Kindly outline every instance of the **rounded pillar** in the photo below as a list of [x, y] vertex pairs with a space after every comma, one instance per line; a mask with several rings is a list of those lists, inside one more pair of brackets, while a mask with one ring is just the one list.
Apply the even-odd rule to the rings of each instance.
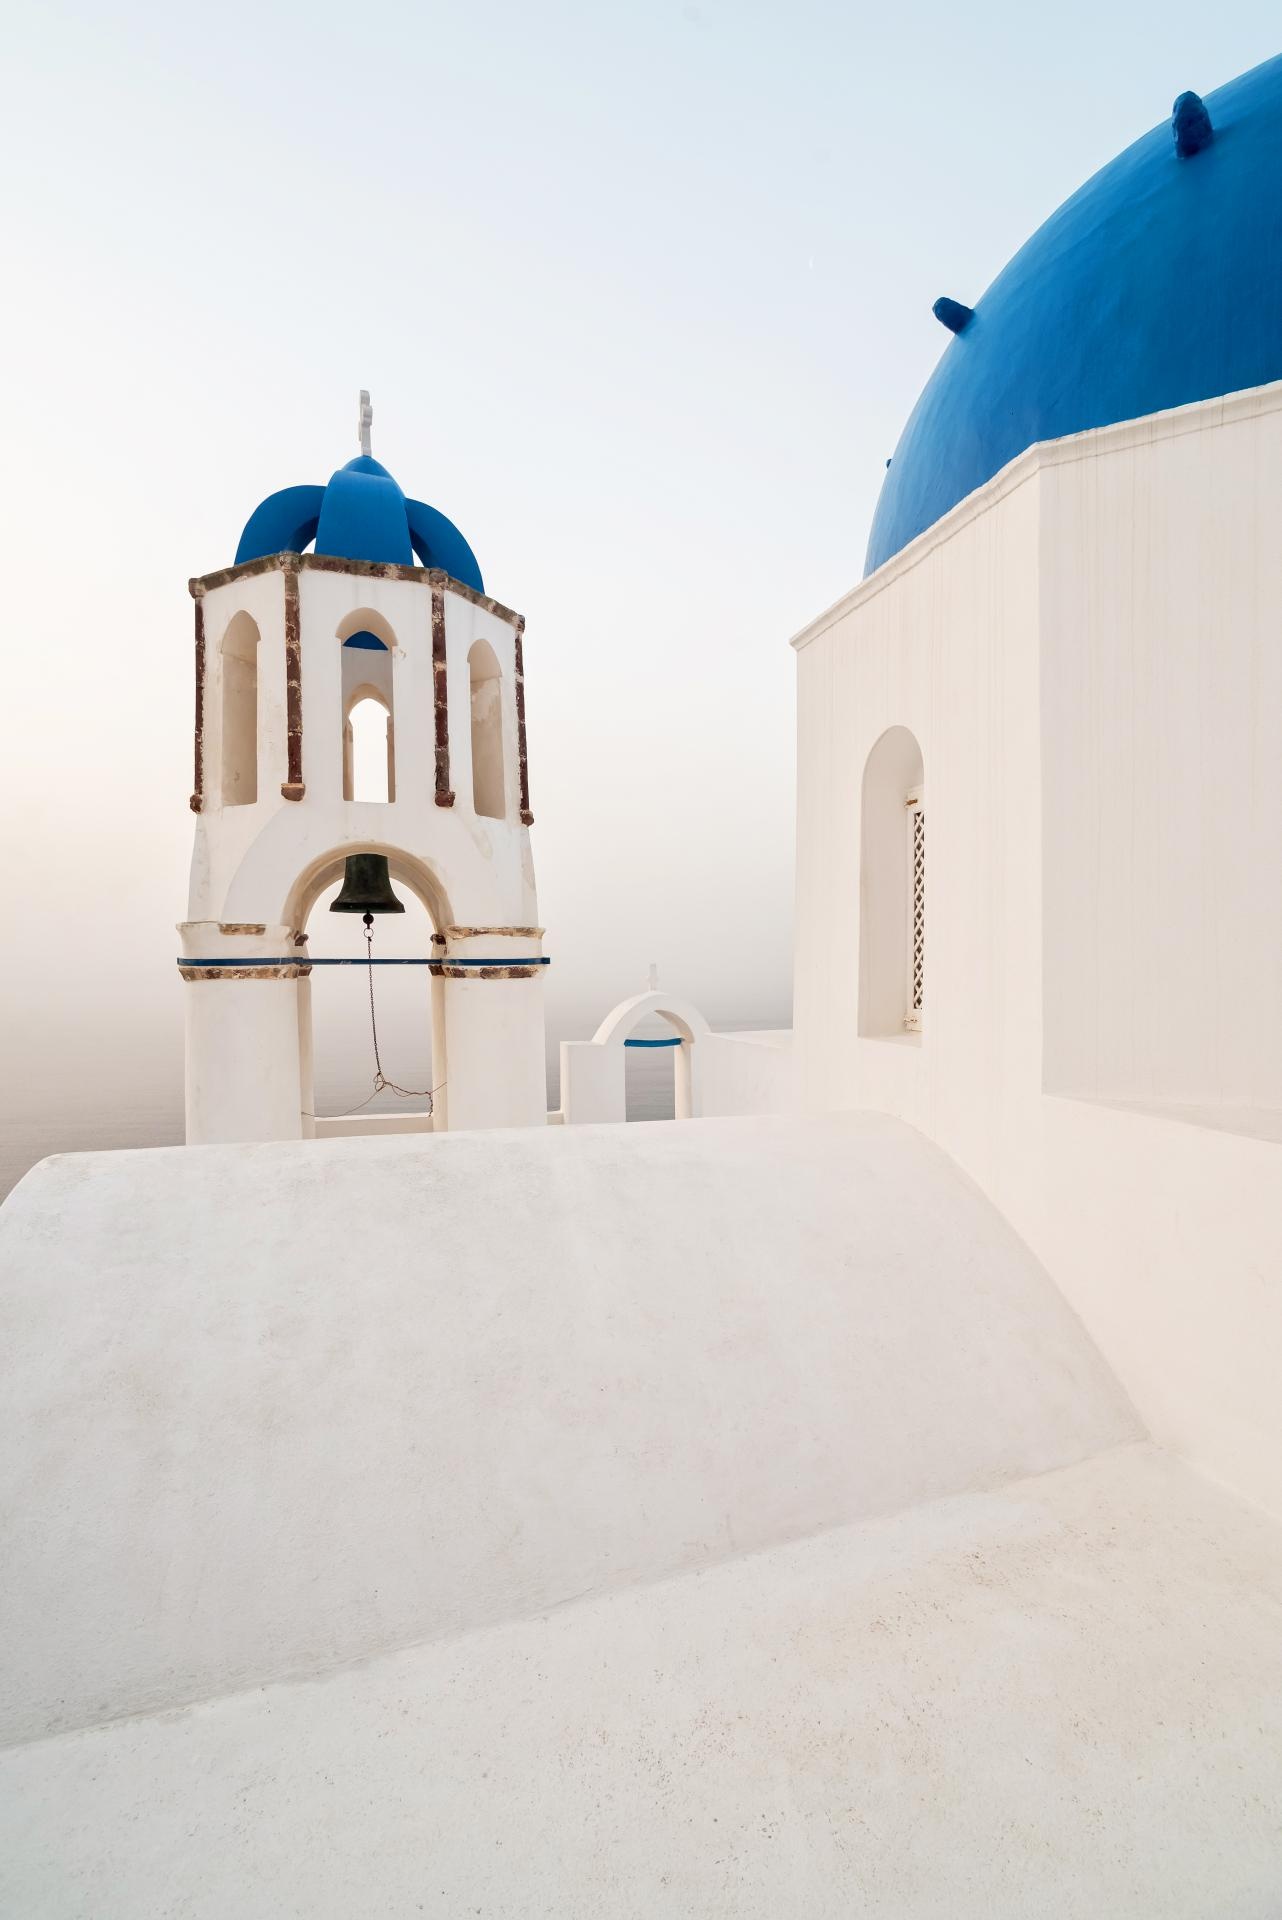
[[308, 963], [288, 927], [198, 921], [179, 924], [182, 951], [178, 964], [184, 982], [186, 1053], [186, 1140], [191, 1144], [300, 1139], [313, 1130], [304, 1110], [303, 1079], [308, 1060], [304, 1040]]
[[543, 983], [542, 928], [451, 927], [433, 937], [432, 973], [437, 981], [445, 1043], [447, 1124], [450, 1131], [546, 1124], [547, 1105]]

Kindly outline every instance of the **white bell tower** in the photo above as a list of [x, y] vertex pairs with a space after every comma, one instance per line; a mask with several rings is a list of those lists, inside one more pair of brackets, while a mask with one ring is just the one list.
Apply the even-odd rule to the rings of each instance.
[[[436, 510], [408, 497], [369, 453], [372, 410], [361, 393], [360, 454], [322, 486], [291, 487], [266, 499], [248, 520], [233, 566], [189, 582], [195, 605], [195, 833], [187, 919], [179, 927], [186, 1012], [186, 1118], [188, 1143], [306, 1138], [313, 1134], [311, 1044], [309, 913], [321, 892], [342, 876], [347, 855], [367, 851], [387, 857], [393, 884], [418, 895], [435, 929], [423, 962], [425, 1019], [430, 994], [437, 1129], [546, 1124], [543, 967], [531, 847], [523, 677], [523, 618], [486, 596], [476, 558], [456, 527]], [[350, 712], [370, 696], [387, 710], [387, 801], [353, 799]]]

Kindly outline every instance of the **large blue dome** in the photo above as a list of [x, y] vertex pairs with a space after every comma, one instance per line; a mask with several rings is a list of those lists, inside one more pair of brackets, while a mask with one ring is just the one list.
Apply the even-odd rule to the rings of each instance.
[[960, 327], [915, 406], [888, 469], [872, 525], [864, 569], [871, 573], [1032, 444], [1282, 379], [1282, 58], [1278, 56], [1206, 97], [1213, 135], [1199, 150], [1179, 153], [1169, 120], [1144, 136], [1093, 177], [1032, 236], [977, 302], [973, 313], [943, 301], [945, 325]]
[[236, 554], [237, 564], [280, 552], [303, 552], [313, 539], [316, 553], [369, 562], [412, 565], [416, 554], [422, 566], [439, 569], [480, 593], [485, 590], [474, 553], [457, 527], [432, 507], [406, 497], [393, 477], [372, 457], [362, 454], [337, 471], [326, 486], [302, 486], [285, 489], [263, 500], [245, 525]]

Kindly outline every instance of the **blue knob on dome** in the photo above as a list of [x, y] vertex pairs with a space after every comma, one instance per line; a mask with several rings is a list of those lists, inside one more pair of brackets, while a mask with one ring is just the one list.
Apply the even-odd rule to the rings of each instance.
[[932, 309], [933, 315], [947, 328], [955, 334], [960, 334], [974, 317], [974, 309], [948, 297], [944, 296], [934, 301]]
[[1204, 149], [1213, 137], [1213, 125], [1208, 111], [1202, 99], [1195, 91], [1185, 91], [1174, 102], [1172, 114], [1172, 128], [1176, 153], [1181, 158], [1191, 157]]

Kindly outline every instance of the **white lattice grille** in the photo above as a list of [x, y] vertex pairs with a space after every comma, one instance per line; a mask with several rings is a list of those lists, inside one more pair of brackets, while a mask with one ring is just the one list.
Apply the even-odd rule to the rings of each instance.
[[907, 1007], [905, 1026], [910, 1031], [920, 1031], [924, 999], [925, 880], [925, 817], [919, 794], [908, 795], [908, 855], [910, 872]]

